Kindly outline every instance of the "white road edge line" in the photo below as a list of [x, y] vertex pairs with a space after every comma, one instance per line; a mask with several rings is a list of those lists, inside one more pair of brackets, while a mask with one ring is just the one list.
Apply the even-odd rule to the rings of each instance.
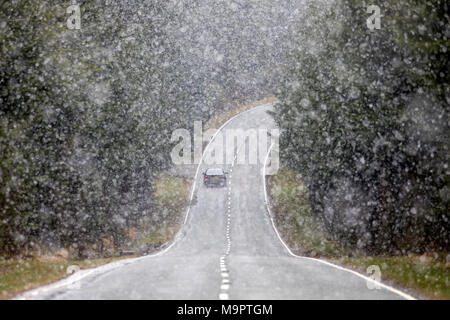
[[272, 143], [266, 155], [263, 168], [263, 174], [262, 174], [265, 202], [266, 206], [272, 226], [278, 238], [289, 254], [294, 257], [300, 259], [305, 259], [315, 261], [338, 269], [344, 271], [351, 273], [357, 276], [375, 284], [387, 290], [399, 295], [407, 300], [417, 300], [417, 299], [401, 291], [376, 280], [366, 276], [360, 273], [353, 270], [342, 267], [324, 260], [309, 257], [299, 256], [293, 253], [284, 241], [280, 235], [275, 225], [272, 213], [270, 207], [268, 198], [266, 176], [266, 171], [267, 161], [273, 147], [275, 143]]
[[17, 295], [12, 298], [14, 300], [23, 300], [31, 298], [35, 296], [67, 286], [71, 285], [93, 274], [98, 274], [124, 266], [128, 264], [140, 261], [144, 259], [158, 257], [168, 252], [179, 240], [184, 227], [188, 220], [193, 198], [195, 193], [199, 171], [207, 151], [211, 144], [220, 132], [229, 124], [234, 120], [242, 115], [253, 111], [259, 108], [266, 107], [273, 104], [272, 102], [270, 103], [262, 104], [240, 113], [227, 120], [216, 132], [211, 138], [204, 150], [201, 158], [196, 170], [191, 191], [189, 202], [185, 216], [184, 223], [174, 238], [174, 239], [170, 245], [164, 249], [156, 253], [136, 258], [126, 259], [106, 264], [100, 267], [82, 270], [66, 278], [40, 287], [26, 291]]

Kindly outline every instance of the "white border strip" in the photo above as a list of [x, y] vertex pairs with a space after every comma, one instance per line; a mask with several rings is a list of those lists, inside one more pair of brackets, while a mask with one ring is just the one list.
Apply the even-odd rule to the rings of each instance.
[[264, 163], [262, 179], [263, 179], [264, 194], [265, 202], [268, 214], [271, 221], [272, 226], [278, 238], [285, 248], [290, 255], [296, 258], [310, 260], [322, 263], [340, 270], [348, 272], [353, 274], [369, 282], [371, 282], [387, 290], [399, 295], [407, 300], [417, 300], [417, 299], [401, 291], [376, 280], [366, 276], [360, 273], [353, 270], [342, 267], [324, 260], [307, 257], [299, 256], [293, 253], [284, 241], [280, 235], [276, 227], [270, 207], [268, 198], [266, 182], [266, 168], [268, 159], [274, 145], [273, 143], [270, 147], [265, 159]]
[[11, 298], [14, 300], [26, 300], [66, 286], [72, 285], [77, 282], [89, 276], [106, 272], [144, 259], [157, 257], [166, 253], [180, 240], [183, 229], [187, 223], [189, 216], [190, 210], [195, 193], [198, 176], [200, 168], [203, 162], [204, 157], [209, 147], [221, 130], [238, 117], [261, 107], [266, 107], [274, 103], [270, 102], [271, 103], [262, 104], [237, 114], [225, 122], [217, 131], [213, 136], [204, 150], [199, 164], [198, 164], [193, 183], [188, 207], [185, 216], [184, 222], [180, 229], [169, 246], [162, 250], [153, 254], [148, 255], [136, 258], [126, 259], [112, 262], [96, 268], [82, 270], [66, 278], [19, 294]]
[[27, 291], [19, 294], [13, 297], [12, 300], [25, 300], [34, 298], [40, 295], [68, 286], [73, 285], [77, 282], [91, 275], [104, 273], [115, 269], [144, 259], [149, 256], [142, 256], [144, 257], [126, 259], [115, 261], [96, 268], [81, 270], [70, 276], [61, 280]]

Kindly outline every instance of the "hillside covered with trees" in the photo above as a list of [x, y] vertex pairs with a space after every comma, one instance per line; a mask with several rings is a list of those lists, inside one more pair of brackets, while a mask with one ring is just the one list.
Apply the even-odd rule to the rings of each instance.
[[309, 2], [300, 20], [288, 62], [285, 67], [283, 84], [278, 93], [280, 101], [273, 115], [282, 131], [280, 151], [284, 163], [301, 174], [308, 187], [315, 216], [324, 226], [332, 238], [348, 246], [361, 249], [373, 254], [387, 253], [402, 254], [409, 252], [421, 253], [427, 250], [448, 251], [450, 236], [449, 144], [450, 140], [449, 119], [450, 88], [449, 69], [450, 32], [449, 25], [449, 5], [447, 1], [422, 1], [408, 0], [380, 2], [381, 14], [381, 29], [370, 30], [367, 25], [367, 3], [363, 1], [344, 0]]
[[45, 247], [73, 247], [82, 253], [84, 247], [95, 245], [101, 250], [103, 238], [109, 237], [117, 247], [126, 240], [129, 228], [140, 224], [143, 219], [160, 219], [153, 200], [154, 178], [170, 166], [171, 136], [175, 129], [183, 128], [191, 130], [195, 120], [204, 121], [240, 103], [266, 96], [273, 84], [264, 79], [274, 79], [284, 49], [282, 45], [298, 12], [292, 9], [296, 1], [227, 2], [158, 0], [146, 1], [78, 1], [80, 12], [80, 28], [68, 28], [73, 22], [72, 1], [16, 0], [0, 2], [0, 257]]

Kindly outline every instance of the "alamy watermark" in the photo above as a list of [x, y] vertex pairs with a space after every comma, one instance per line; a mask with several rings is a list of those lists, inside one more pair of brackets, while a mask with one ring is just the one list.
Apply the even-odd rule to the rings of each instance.
[[[80, 267], [76, 265], [71, 265], [67, 267], [66, 272], [66, 273], [68, 276], [73, 275], [76, 273], [80, 272]], [[66, 287], [70, 290], [77, 290], [81, 289], [81, 282], [79, 281], [76, 281], [72, 282]]]
[[[183, 129], [178, 129], [173, 132], [171, 141], [178, 144], [173, 149], [171, 153], [172, 162], [176, 165], [182, 165], [199, 164], [203, 161], [206, 165], [215, 166], [219, 166], [230, 165], [234, 163], [241, 165], [265, 165], [267, 154], [268, 156], [266, 171], [266, 175], [274, 175], [278, 172], [279, 166], [279, 129], [269, 129], [265, 128], [242, 130], [244, 129], [226, 129], [219, 131], [215, 129], [210, 129], [203, 132], [202, 122], [199, 121], [194, 123], [194, 135], [193, 139], [189, 130]], [[205, 143], [210, 143], [205, 150]]]
[[367, 27], [372, 31], [376, 29], [377, 30], [381, 29], [381, 10], [379, 6], [375, 5], [370, 5], [367, 9], [367, 13], [372, 15], [367, 19]]
[[366, 284], [368, 289], [371, 290], [377, 290], [381, 289], [381, 287], [379, 283], [381, 282], [381, 270], [379, 266], [377, 265], [372, 265], [368, 267], [366, 271], [369, 276], [370, 280], [371, 279], [375, 281], [367, 281]]
[[70, 15], [68, 19], [67, 20], [67, 25], [68, 29], [73, 30], [80, 30], [81, 28], [81, 14], [80, 5], [78, 4], [72, 4], [66, 9], [66, 13]]

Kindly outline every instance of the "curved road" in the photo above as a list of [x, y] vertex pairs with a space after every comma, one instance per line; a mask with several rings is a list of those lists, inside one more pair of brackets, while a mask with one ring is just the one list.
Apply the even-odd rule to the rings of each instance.
[[[261, 171], [263, 165], [235, 165], [226, 167], [230, 171], [229, 184], [226, 188], [205, 188], [201, 182], [202, 176], [198, 174], [196, 191], [187, 220], [173, 246], [169, 249], [156, 255], [119, 262], [92, 270], [82, 271], [60, 282], [28, 292], [19, 297], [29, 299], [243, 299], [401, 299], [405, 297], [385, 288], [374, 290], [368, 289], [366, 280], [352, 273], [312, 259], [293, 257], [283, 245], [274, 230], [265, 205], [264, 189]], [[275, 124], [266, 112], [271, 106], [265, 105], [239, 115], [226, 125], [224, 129], [274, 128]], [[203, 172], [207, 165], [201, 164], [199, 172]]]

